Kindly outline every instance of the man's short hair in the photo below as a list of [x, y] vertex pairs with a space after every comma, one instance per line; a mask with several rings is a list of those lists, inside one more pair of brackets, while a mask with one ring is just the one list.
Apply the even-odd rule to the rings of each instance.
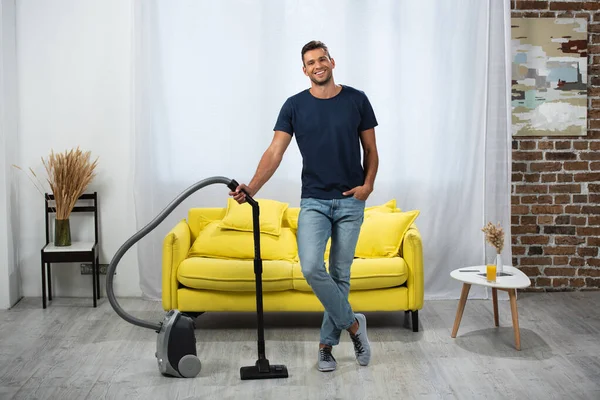
[[329, 58], [331, 58], [327, 47], [323, 42], [319, 41], [313, 40], [304, 45], [302, 49], [301, 54], [303, 65], [304, 63], [304, 54], [309, 51], [317, 49], [323, 49]]

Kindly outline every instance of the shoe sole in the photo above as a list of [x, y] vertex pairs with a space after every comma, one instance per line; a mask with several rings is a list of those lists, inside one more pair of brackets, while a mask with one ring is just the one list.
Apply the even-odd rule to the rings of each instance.
[[330, 372], [335, 370], [337, 368], [335, 367], [332, 367], [328, 368], [319, 368], [317, 369], [321, 372]]

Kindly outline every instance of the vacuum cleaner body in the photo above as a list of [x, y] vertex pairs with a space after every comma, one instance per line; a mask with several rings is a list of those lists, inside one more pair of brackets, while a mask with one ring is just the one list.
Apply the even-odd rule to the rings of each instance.
[[177, 310], [170, 310], [164, 317], [158, 334], [157, 343], [157, 350], [155, 355], [157, 359], [159, 370], [162, 375], [187, 378], [194, 377], [200, 372], [201, 367], [201, 363], [197, 356], [196, 345], [196, 340], [194, 332], [194, 324], [191, 318], [181, 313]]

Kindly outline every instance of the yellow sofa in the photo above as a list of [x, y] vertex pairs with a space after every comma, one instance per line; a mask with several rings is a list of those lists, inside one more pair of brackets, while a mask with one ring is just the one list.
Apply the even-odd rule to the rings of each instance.
[[[252, 211], [248, 204], [237, 205], [230, 197], [226, 208], [190, 208], [187, 219], [179, 221], [164, 238], [162, 261], [162, 302], [164, 310], [176, 309], [193, 315], [209, 311], [256, 311], [253, 239], [251, 229]], [[396, 207], [396, 200], [391, 200], [384, 204], [365, 208], [365, 217], [351, 270], [351, 283], [349, 301], [356, 312], [383, 311], [411, 311], [413, 331], [418, 332], [418, 312], [423, 306], [424, 288], [423, 257], [421, 235], [414, 222], [419, 211], [405, 212]], [[257, 199], [260, 211], [263, 302], [264, 312], [323, 312], [322, 306], [303, 277], [297, 253], [296, 234], [299, 208], [289, 207], [285, 203]], [[228, 217], [236, 213], [247, 219], [236, 225]], [[324, 260], [327, 266], [329, 242]]]

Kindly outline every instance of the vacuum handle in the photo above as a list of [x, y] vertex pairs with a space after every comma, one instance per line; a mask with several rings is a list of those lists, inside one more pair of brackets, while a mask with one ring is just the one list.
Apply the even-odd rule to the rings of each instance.
[[[246, 201], [250, 204], [252, 208], [253, 224], [253, 234], [255, 251], [255, 273], [260, 275], [262, 272], [262, 264], [260, 248], [260, 223], [259, 216], [260, 212], [258, 202], [250, 196], [246, 190], [242, 189], [242, 191], [246, 196]], [[230, 191], [235, 191], [239, 185], [236, 180], [232, 179], [228, 186], [232, 190]]]
[[[250, 195], [246, 190], [242, 189], [241, 188], [242, 192], [246, 195], [246, 200], [253, 208], [257, 206], [258, 204]], [[230, 183], [228, 185], [231, 190], [232, 191], [236, 191], [239, 185], [237, 181], [233, 179], [232, 179]]]
[[[254, 267], [256, 291], [256, 299], [257, 319], [258, 325], [257, 329], [258, 333], [258, 352], [259, 358], [256, 365], [260, 372], [264, 372], [265, 365], [269, 366], [266, 357], [264, 331], [263, 301], [262, 286], [262, 275], [263, 269], [261, 256], [260, 235], [260, 211], [258, 202], [249, 195], [243, 188], [242, 191], [246, 196], [246, 201], [252, 206], [253, 227], [254, 249]], [[239, 185], [233, 178], [228, 185], [231, 191], [235, 191]]]

